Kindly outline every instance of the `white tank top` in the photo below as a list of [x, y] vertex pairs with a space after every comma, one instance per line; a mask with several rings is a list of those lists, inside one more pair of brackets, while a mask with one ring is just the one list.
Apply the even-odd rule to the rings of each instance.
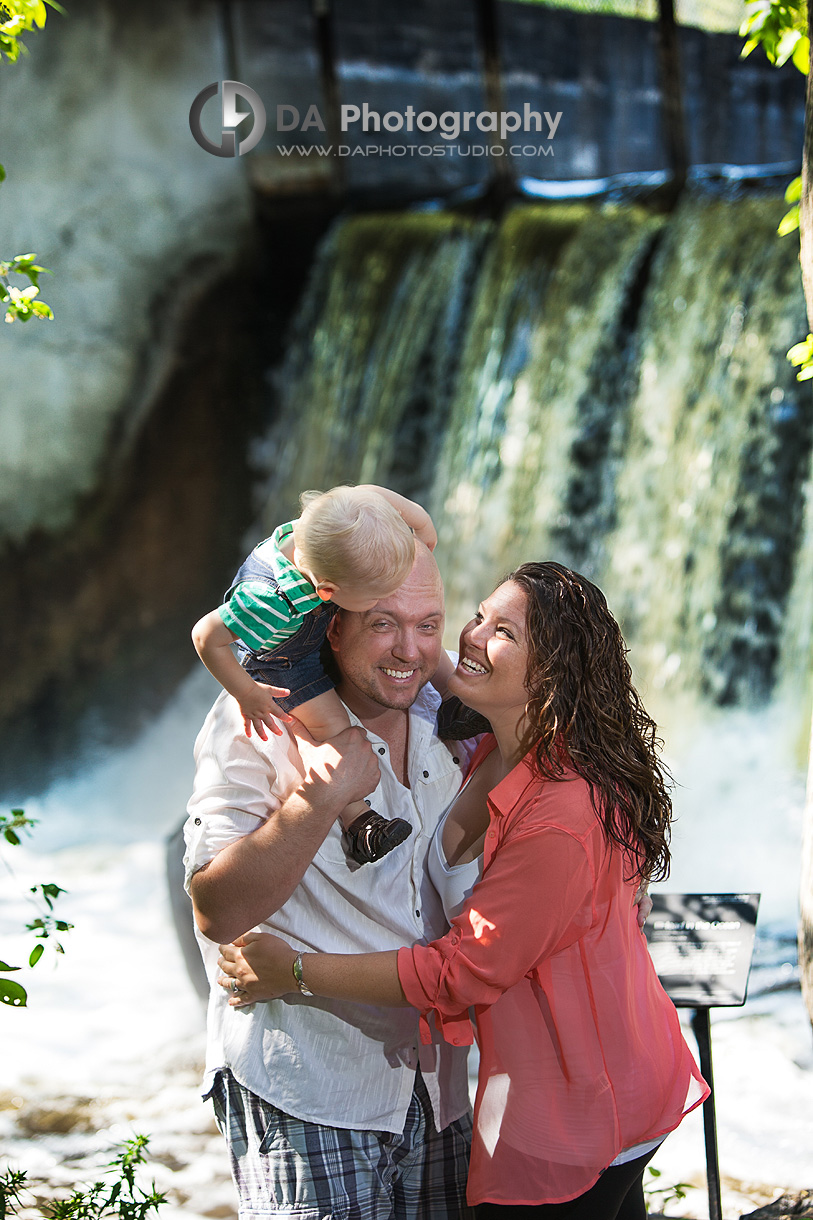
[[449, 922], [460, 912], [482, 874], [482, 855], [471, 861], [452, 866], [448, 864], [443, 849], [442, 839], [445, 822], [449, 809], [438, 824], [430, 844], [427, 865], [430, 878], [441, 899], [446, 917]]

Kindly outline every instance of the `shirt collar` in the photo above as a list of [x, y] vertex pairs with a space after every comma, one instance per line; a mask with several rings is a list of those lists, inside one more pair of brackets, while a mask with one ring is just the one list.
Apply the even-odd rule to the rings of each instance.
[[538, 784], [539, 778], [532, 748], [509, 773], [490, 793], [488, 799], [489, 804], [496, 816], [504, 816], [512, 811], [530, 786]]
[[323, 601], [317, 594], [311, 581], [292, 564], [282, 552], [281, 547], [293, 533], [294, 523], [290, 522], [279, 526], [272, 535], [273, 549], [270, 556], [272, 570], [281, 590], [287, 595], [298, 611], [305, 613], [323, 605]]
[[[408, 709], [410, 720], [410, 729], [411, 735], [417, 728], [423, 737], [434, 737], [434, 726], [441, 697], [431, 684], [427, 683], [422, 687], [413, 703]], [[349, 707], [345, 704], [352, 725], [362, 728], [371, 738], [384, 741], [372, 730], [367, 728]]]

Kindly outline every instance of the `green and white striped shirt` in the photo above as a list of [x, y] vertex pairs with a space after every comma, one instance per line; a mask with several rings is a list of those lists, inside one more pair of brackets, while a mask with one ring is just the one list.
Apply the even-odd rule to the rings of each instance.
[[250, 649], [255, 652], [276, 647], [298, 631], [305, 616], [323, 605], [310, 581], [282, 554], [281, 546], [293, 534], [294, 522], [289, 522], [279, 526], [270, 537], [255, 548], [263, 562], [269, 565], [278, 584], [278, 589], [261, 581], [249, 579], [238, 584], [228, 600], [218, 609], [222, 619], [229, 630]]

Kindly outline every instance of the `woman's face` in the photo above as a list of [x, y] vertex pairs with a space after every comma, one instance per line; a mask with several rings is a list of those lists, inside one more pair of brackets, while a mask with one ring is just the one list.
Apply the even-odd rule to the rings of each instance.
[[519, 585], [509, 581], [500, 586], [480, 606], [478, 612], [462, 631], [459, 646], [460, 658], [448, 688], [464, 702], [492, 720], [503, 719], [512, 723], [515, 712], [517, 724], [523, 715], [528, 696], [526, 685], [528, 654], [526, 623], [526, 596]]

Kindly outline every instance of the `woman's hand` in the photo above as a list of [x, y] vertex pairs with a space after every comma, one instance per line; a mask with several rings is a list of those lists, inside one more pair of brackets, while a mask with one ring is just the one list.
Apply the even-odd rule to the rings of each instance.
[[645, 922], [652, 910], [653, 903], [646, 886], [641, 884], [635, 898], [635, 902], [637, 909], [637, 920], [639, 929], [643, 935]]
[[297, 953], [286, 942], [271, 934], [250, 932], [230, 944], [220, 946], [218, 962], [224, 976], [218, 980], [220, 986], [230, 992], [229, 1005], [241, 1009], [256, 1002], [274, 999], [297, 990], [292, 968]]

